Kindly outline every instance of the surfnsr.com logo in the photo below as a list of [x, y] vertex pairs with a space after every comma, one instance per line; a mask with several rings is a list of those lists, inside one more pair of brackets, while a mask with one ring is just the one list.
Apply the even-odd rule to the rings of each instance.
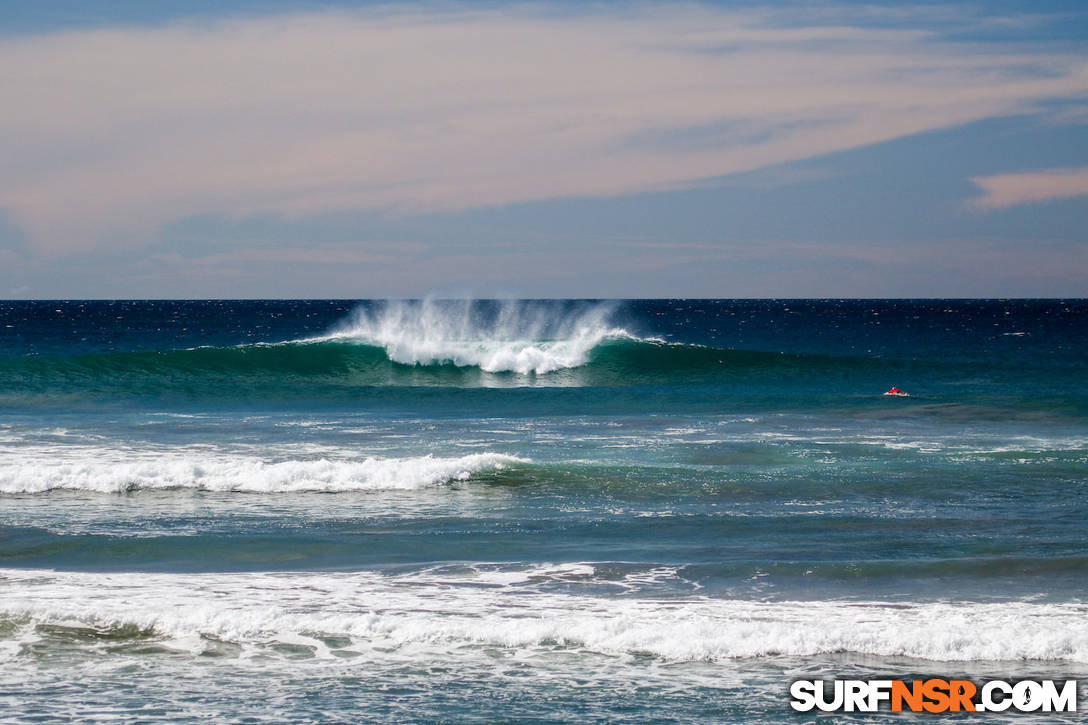
[[970, 712], [1075, 712], [1077, 707], [1077, 680], [1025, 680], [1014, 682], [991, 680], [978, 685], [968, 680], [950, 680], [933, 678], [925, 680], [797, 680], [790, 686], [791, 708], [802, 713], [812, 711], [875, 712], [883, 708], [891, 710], [936, 713], [965, 711]]

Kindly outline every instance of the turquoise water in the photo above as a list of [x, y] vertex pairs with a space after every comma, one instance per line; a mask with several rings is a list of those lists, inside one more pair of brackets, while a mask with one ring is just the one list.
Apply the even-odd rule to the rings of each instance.
[[[9, 721], [420, 722], [803, 722], [788, 708], [788, 683], [800, 677], [1083, 677], [1088, 663], [1088, 387], [1088, 302], [1073, 301], [670, 301], [374, 302], [316, 301], [0, 302], [0, 710]], [[905, 399], [881, 395], [893, 385], [911, 393]]]

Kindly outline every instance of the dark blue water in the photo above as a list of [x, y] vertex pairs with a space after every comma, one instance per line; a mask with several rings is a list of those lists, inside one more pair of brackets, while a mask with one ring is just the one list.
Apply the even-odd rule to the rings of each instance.
[[[1088, 387], [1088, 302], [1083, 300], [895, 301], [656, 300], [476, 302], [215, 301], [0, 302], [0, 708], [15, 720], [338, 721], [576, 722], [616, 721], [735, 722], [791, 720], [787, 684], [799, 676], [1077, 677], [1088, 664]], [[894, 385], [910, 396], [883, 396]]]

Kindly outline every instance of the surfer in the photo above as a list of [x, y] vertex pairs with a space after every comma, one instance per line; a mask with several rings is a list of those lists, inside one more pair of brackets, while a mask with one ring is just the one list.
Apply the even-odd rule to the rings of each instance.
[[892, 396], [907, 397], [910, 395], [908, 393], [894, 386], [884, 393], [885, 396]]

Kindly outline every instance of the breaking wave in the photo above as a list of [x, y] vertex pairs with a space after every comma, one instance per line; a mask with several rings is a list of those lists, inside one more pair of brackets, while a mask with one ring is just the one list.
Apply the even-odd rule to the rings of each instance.
[[383, 302], [361, 307], [344, 322], [320, 337], [269, 343], [183, 349], [110, 351], [61, 356], [0, 356], [0, 402], [16, 405], [63, 404], [83, 399], [114, 399], [121, 397], [267, 400], [311, 397], [337, 399], [362, 388], [401, 387], [618, 386], [736, 381], [758, 377], [779, 381], [787, 377], [839, 376], [885, 363], [864, 359], [715, 348], [637, 336], [615, 322], [616, 309], [612, 304], [563, 301], [428, 301]]
[[0, 493], [12, 494], [67, 490], [119, 493], [143, 490], [183, 489], [271, 493], [319, 491], [323, 492], [416, 489], [466, 480], [481, 472], [499, 470], [509, 465], [527, 462], [516, 457], [493, 453], [479, 453], [453, 458], [424, 457], [351, 460], [292, 460], [272, 462], [242, 457], [165, 457], [136, 460], [112, 460], [102, 455], [71, 460], [25, 459], [0, 463]]

